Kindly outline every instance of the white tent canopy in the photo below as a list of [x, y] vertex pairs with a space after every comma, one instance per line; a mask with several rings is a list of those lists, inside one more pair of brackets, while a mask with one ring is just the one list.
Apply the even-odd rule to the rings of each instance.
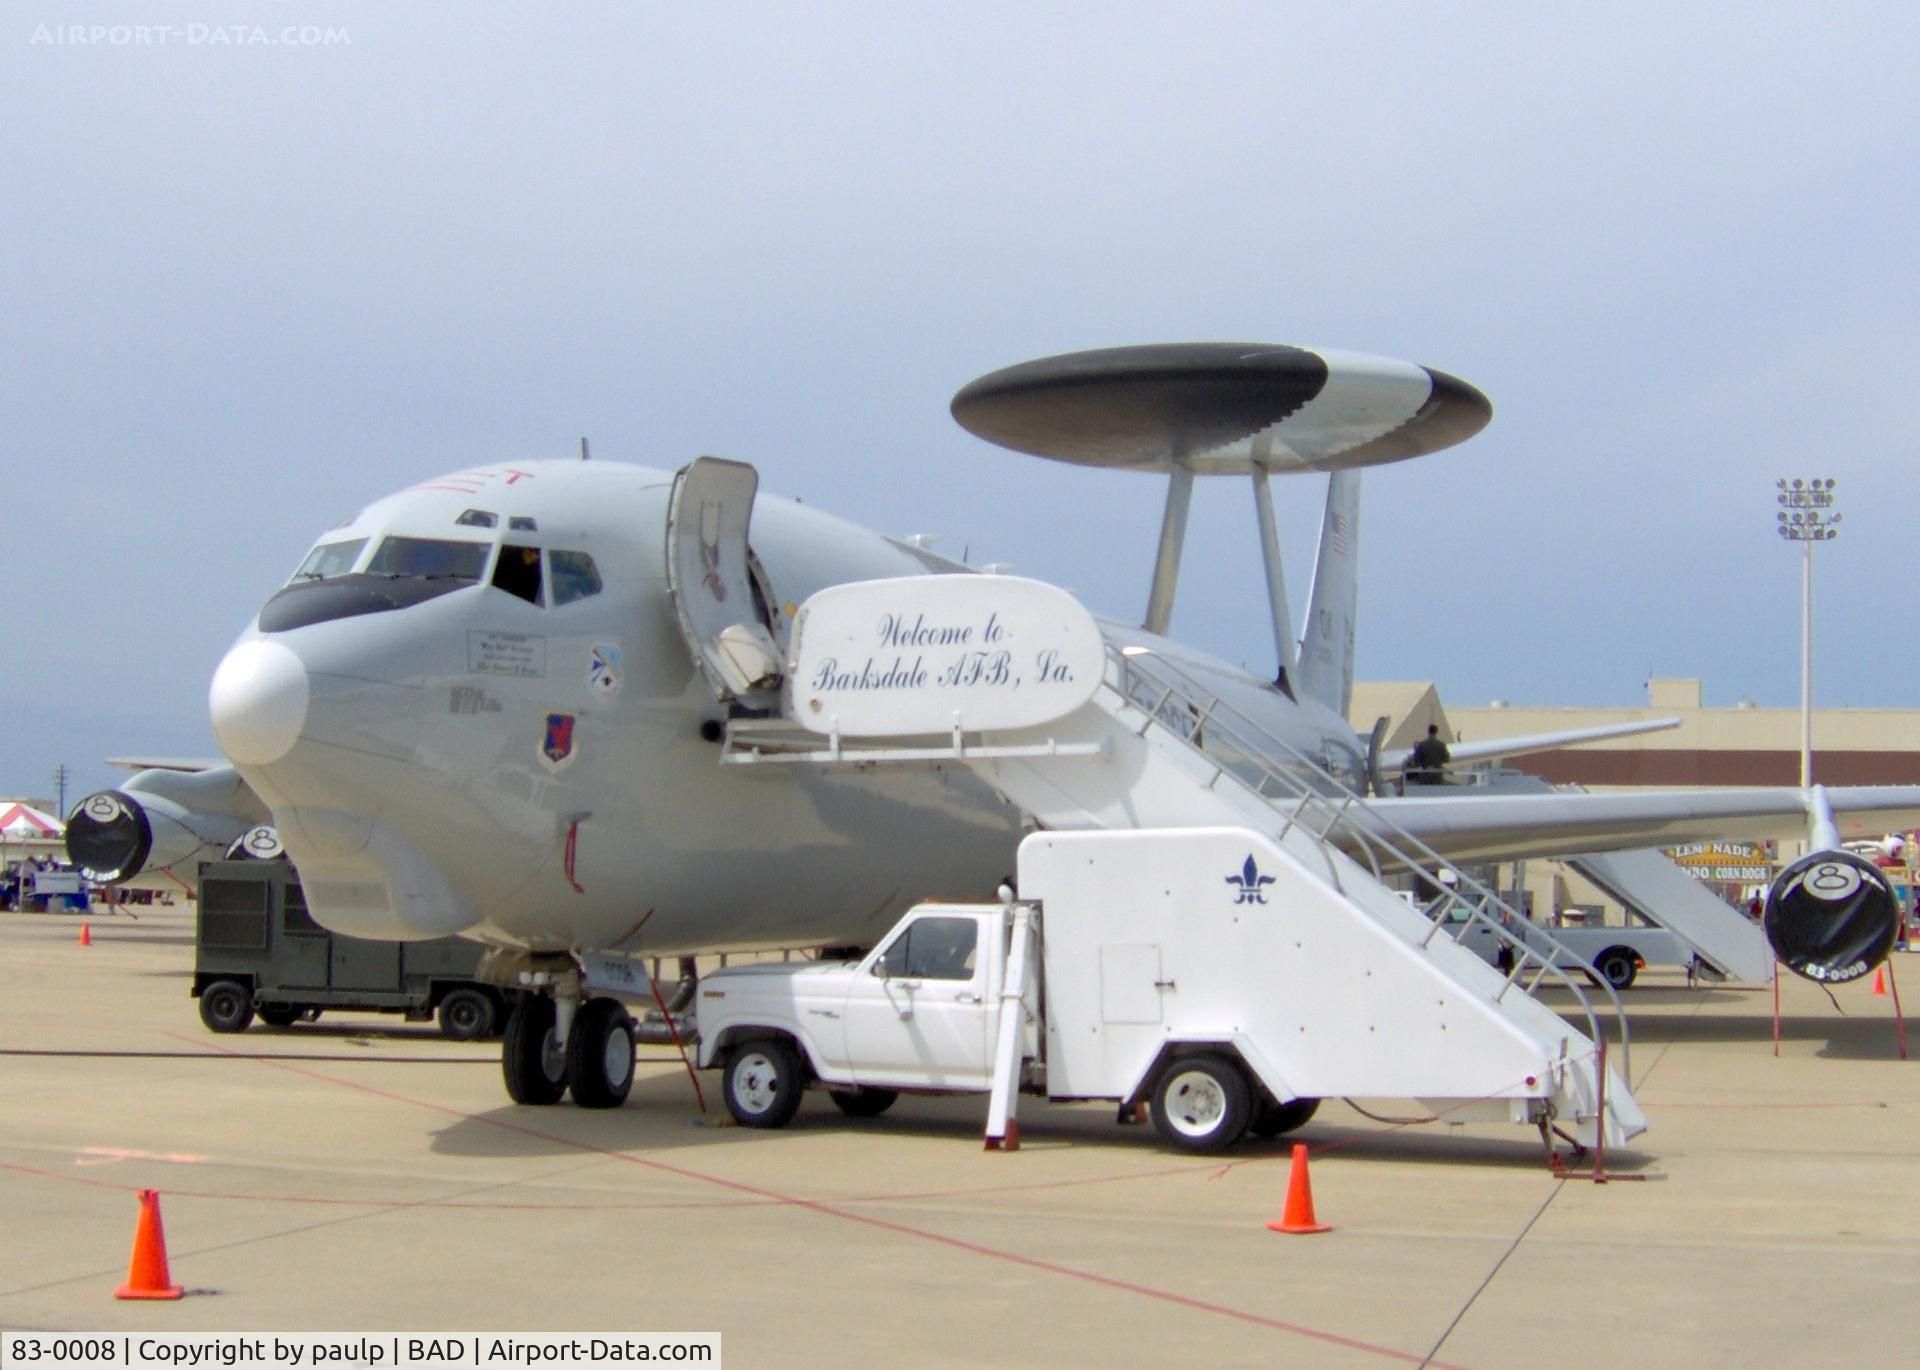
[[0, 832], [11, 838], [57, 838], [64, 834], [64, 825], [58, 818], [26, 803], [0, 801]]

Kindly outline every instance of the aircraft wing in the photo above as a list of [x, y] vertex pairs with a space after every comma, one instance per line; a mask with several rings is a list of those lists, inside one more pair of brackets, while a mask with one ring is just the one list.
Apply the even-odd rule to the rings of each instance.
[[[1395, 829], [1416, 837], [1447, 859], [1461, 862], [1553, 857], [1717, 839], [1805, 839], [1809, 830], [1808, 793], [1797, 788], [1773, 787], [1652, 792], [1517, 794], [1448, 793], [1371, 799], [1356, 823], [1378, 827], [1381, 840], [1394, 841]], [[1871, 837], [1920, 826], [1920, 786], [1830, 788], [1826, 790], [1842, 838]]]
[[134, 772], [157, 770], [187, 773], [198, 773], [228, 768], [228, 763], [222, 759], [177, 758], [159, 757], [114, 757], [105, 759], [105, 765]]
[[[1475, 763], [1534, 753], [1606, 739], [1644, 734], [1678, 727], [1682, 720], [1677, 717], [1665, 718], [1509, 737], [1479, 742], [1458, 742], [1448, 746], [1452, 763]], [[1405, 770], [1412, 762], [1413, 748], [1406, 748], [1382, 754], [1381, 769], [1389, 774]]]

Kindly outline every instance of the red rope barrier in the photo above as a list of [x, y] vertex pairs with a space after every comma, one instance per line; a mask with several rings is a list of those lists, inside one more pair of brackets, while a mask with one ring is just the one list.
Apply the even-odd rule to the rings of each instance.
[[1772, 1033], [1773, 1055], [1777, 1058], [1780, 1053], [1780, 1035], [1781, 1031], [1780, 998], [1779, 963], [1776, 958], [1772, 970], [1772, 996], [1773, 1000]]
[[1898, 991], [1893, 957], [1889, 957], [1885, 964], [1888, 984], [1892, 995], [1896, 1021], [1899, 1059], [1905, 1060], [1909, 1059], [1903, 1012]]
[[672, 1042], [680, 1054], [684, 1066], [692, 1083], [700, 1113], [705, 1114], [707, 1110], [697, 1073], [689, 1059], [673, 1018], [660, 993], [657, 981], [653, 976], [648, 976], [648, 983], [660, 1011], [668, 1026]]

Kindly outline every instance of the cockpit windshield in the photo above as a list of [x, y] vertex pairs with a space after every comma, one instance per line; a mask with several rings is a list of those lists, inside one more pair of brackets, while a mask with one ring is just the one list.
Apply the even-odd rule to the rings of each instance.
[[352, 540], [321, 544], [315, 547], [292, 578], [295, 582], [321, 580], [349, 573], [368, 541], [362, 538]]
[[367, 567], [367, 575], [477, 581], [481, 576], [491, 549], [490, 544], [470, 542], [402, 537], [389, 537], [384, 539]]
[[315, 548], [294, 578], [264, 605], [257, 620], [261, 632], [282, 632], [323, 622], [404, 608], [454, 593], [478, 582], [493, 552], [493, 544], [394, 536], [383, 539], [363, 570], [354, 571], [368, 539], [323, 544]]

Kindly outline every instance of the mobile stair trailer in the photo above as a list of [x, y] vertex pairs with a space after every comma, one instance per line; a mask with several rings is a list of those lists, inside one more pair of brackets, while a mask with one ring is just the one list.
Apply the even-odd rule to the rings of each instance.
[[[1622, 1144], [1646, 1128], [1630, 1090], [1625, 1018], [1608, 986], [1619, 1042], [1610, 1048], [1591, 1001], [1552, 954], [1500, 927], [1500, 914], [1519, 915], [1470, 880], [1445, 897], [1459, 901], [1459, 922], [1427, 918], [1388, 886], [1387, 876], [1418, 871], [1437, 884], [1442, 859], [1393, 826], [1319, 759], [1296, 752], [1217, 690], [1124, 629], [1099, 624], [1068, 594], [1037, 582], [997, 576], [952, 575], [845, 584], [816, 593], [796, 616], [782, 717], [730, 721], [722, 761], [738, 765], [968, 766], [1044, 830], [1022, 844], [1019, 898], [1040, 905], [1045, 928], [1092, 962], [1064, 979], [1101, 1002], [1073, 1019], [1114, 1054], [1092, 1073], [1078, 1050], [1054, 1060], [1013, 1051], [1028, 1034], [1010, 1006], [996, 1025], [1001, 1053], [988, 1139], [1011, 1112], [1013, 1087], [1034, 1060], [1058, 1097], [1133, 1097], [1143, 1086], [1116, 1089], [1136, 1069], [1152, 1091], [1185, 1046], [1207, 1045], [1248, 1065], [1242, 1082], [1278, 1103], [1335, 1096], [1421, 1098], [1453, 1120], [1501, 1118], [1554, 1129], [1583, 1146]], [[964, 641], [914, 643], [916, 669], [894, 675], [898, 688], [873, 688], [874, 674], [842, 665], [893, 653], [883, 639], [903, 622], [974, 624]], [[1243, 960], [1240, 977], [1264, 981], [1272, 1009], [1245, 1006], [1238, 984], [1196, 969], [1216, 955]], [[1509, 970], [1500, 972], [1456, 940], [1463, 929], [1490, 927], [1509, 945]], [[1536, 996], [1548, 984], [1568, 992], [1577, 1028]], [[1144, 979], [1150, 961], [1169, 957], [1191, 970]], [[1025, 985], [1001, 985], [1002, 1003], [1025, 1003]], [[1206, 1043], [1186, 1040], [1205, 1021]], [[1213, 927], [1213, 940], [1183, 930]]]

